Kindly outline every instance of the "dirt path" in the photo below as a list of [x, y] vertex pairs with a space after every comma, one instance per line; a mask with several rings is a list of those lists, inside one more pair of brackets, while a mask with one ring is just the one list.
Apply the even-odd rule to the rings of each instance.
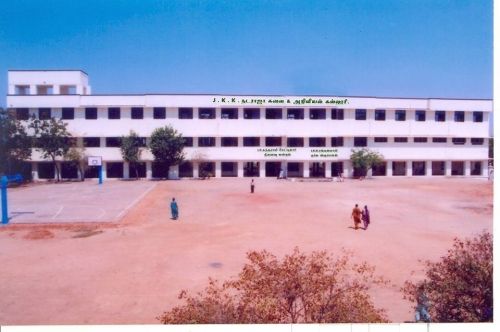
[[[418, 259], [438, 259], [450, 246], [454, 237], [469, 236], [492, 228], [492, 184], [482, 180], [462, 179], [381, 179], [340, 183], [291, 182], [272, 179], [256, 179], [256, 194], [249, 194], [249, 179], [217, 179], [206, 181], [171, 181], [160, 183], [150, 192], [117, 224], [87, 224], [51, 226], [10, 225], [0, 229], [0, 324], [108, 324], [157, 323], [155, 317], [178, 302], [177, 295], [182, 288], [197, 291], [204, 287], [209, 276], [224, 279], [237, 274], [245, 260], [245, 253], [250, 250], [265, 249], [279, 256], [289, 252], [297, 245], [302, 251], [325, 250], [335, 254], [343, 247], [353, 251], [355, 260], [366, 260], [376, 266], [376, 271], [390, 279], [393, 286], [372, 291], [376, 304], [387, 309], [391, 320], [401, 322], [412, 318], [411, 304], [403, 301], [398, 289], [406, 279], [422, 277], [420, 273], [410, 273], [422, 266]], [[370, 206], [372, 223], [367, 231], [351, 229], [350, 212], [354, 203]], [[169, 220], [168, 201], [175, 196], [180, 208], [180, 221]]]

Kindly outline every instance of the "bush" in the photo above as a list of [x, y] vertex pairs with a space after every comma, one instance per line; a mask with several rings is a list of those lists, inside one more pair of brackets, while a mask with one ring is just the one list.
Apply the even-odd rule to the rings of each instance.
[[244, 323], [254, 324], [261, 323], [350, 323], [387, 322], [384, 310], [376, 309], [367, 291], [371, 285], [385, 284], [387, 281], [374, 276], [374, 268], [366, 264], [353, 264], [349, 262], [348, 255], [344, 252], [341, 257], [334, 259], [325, 252], [314, 252], [309, 255], [303, 254], [296, 247], [292, 254], [284, 257], [281, 261], [267, 251], [252, 251], [246, 254], [248, 261], [236, 279], [230, 280], [221, 284], [212, 278], [204, 291], [192, 297], [184, 289], [178, 297], [186, 303], [162, 314], [158, 319], [165, 324], [212, 324], [223, 323], [227, 324]]
[[419, 287], [423, 288], [430, 301], [429, 311], [433, 322], [493, 322], [493, 242], [491, 233], [483, 233], [473, 239], [463, 240], [455, 239], [453, 246], [439, 262], [425, 261], [426, 270], [425, 271], [426, 279], [417, 283], [406, 281], [403, 291], [405, 300], [416, 301], [417, 291]]

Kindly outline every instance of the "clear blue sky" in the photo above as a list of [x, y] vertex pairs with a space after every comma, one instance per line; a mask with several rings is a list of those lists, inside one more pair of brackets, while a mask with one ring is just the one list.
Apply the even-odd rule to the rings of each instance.
[[[493, 36], [493, 10], [491, 1], [365, 0], [340, 1], [326, 0], [224, 1], [220, 0], [136, 1], [81, 1], [59, 0], [29, 1], [2, 1], [0, 12], [0, 94], [6, 95], [6, 74], [8, 69], [82, 69], [89, 74], [94, 93], [210, 93], [233, 94], [318, 94], [358, 96], [492, 98]], [[5, 105], [5, 98], [1, 98], [1, 105]]]

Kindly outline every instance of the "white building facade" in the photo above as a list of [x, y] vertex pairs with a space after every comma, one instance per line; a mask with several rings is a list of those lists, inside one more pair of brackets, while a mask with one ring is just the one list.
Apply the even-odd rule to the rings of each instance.
[[[8, 74], [7, 106], [22, 120], [32, 115], [44, 119], [52, 117], [59, 118], [68, 123], [68, 129], [76, 139], [76, 146], [84, 147], [87, 156], [102, 156], [104, 178], [126, 178], [136, 176], [148, 178], [165, 177], [168, 172], [155, 162], [151, 153], [145, 148], [141, 155], [142, 162], [133, 169], [121, 159], [120, 138], [133, 130], [140, 136], [145, 147], [153, 130], [169, 124], [185, 137], [185, 163], [170, 168], [170, 175], [186, 178], [197, 177], [204, 172], [216, 177], [276, 177], [282, 169], [288, 177], [334, 177], [341, 173], [347, 177], [356, 175], [349, 158], [353, 149], [365, 147], [383, 154], [384, 162], [372, 170], [373, 176], [446, 176], [487, 177], [489, 123], [492, 113], [492, 100], [309, 96], [193, 95], [159, 94], [107, 95], [91, 94], [87, 73], [77, 70], [10, 70]], [[33, 179], [54, 178], [53, 165], [34, 150], [31, 162]], [[78, 176], [69, 164], [60, 160], [64, 179]], [[91, 167], [86, 172], [87, 177], [97, 177], [97, 171]]]

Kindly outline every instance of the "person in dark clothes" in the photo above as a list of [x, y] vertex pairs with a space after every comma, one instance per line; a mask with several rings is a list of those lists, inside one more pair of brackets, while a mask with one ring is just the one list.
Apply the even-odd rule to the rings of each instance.
[[251, 181], [250, 190], [251, 188], [251, 193], [255, 193], [254, 192], [255, 187], [254, 180], [253, 178]]
[[364, 229], [367, 230], [367, 228], [370, 223], [370, 214], [367, 205], [365, 205], [363, 210], [362, 213], [362, 220], [364, 225]]

